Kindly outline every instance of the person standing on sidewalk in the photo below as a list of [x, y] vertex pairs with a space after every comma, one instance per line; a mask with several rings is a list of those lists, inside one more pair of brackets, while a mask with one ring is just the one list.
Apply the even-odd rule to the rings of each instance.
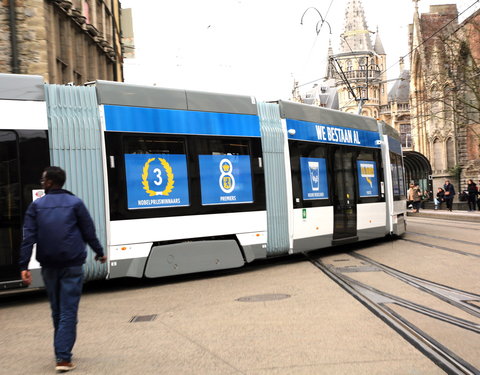
[[[480, 210], [480, 191], [478, 191], [477, 192], [477, 205], [479, 212]], [[477, 185], [477, 189], [479, 189], [480, 190], [480, 180], [479, 180]]]
[[420, 208], [422, 198], [422, 194], [418, 184], [416, 182], [415, 184], [411, 183], [410, 185], [410, 189], [408, 191], [408, 201], [411, 202], [412, 206], [412, 212], [414, 212], [418, 213]]
[[475, 211], [476, 209], [476, 203], [477, 199], [478, 191], [477, 185], [476, 185], [471, 178], [467, 182], [467, 191], [468, 195], [467, 197], [468, 201], [469, 211]]
[[453, 185], [451, 184], [449, 180], [446, 180], [443, 188], [444, 188], [445, 193], [444, 195], [447, 208], [450, 211], [452, 211], [453, 201], [455, 194], [455, 190]]
[[36, 258], [42, 267], [41, 272], [51, 307], [54, 330], [54, 345], [57, 371], [70, 371], [76, 367], [72, 362], [72, 351], [76, 338], [76, 330], [78, 309], [83, 283], [83, 264], [87, 256], [86, 245], [87, 242], [96, 254], [95, 260], [105, 263], [107, 259], [104, 255], [103, 249], [96, 235], [93, 221], [83, 202], [69, 191], [62, 189], [66, 179], [66, 173], [59, 167], [47, 167], [42, 174], [41, 183], [45, 191], [45, 195], [31, 203], [26, 212], [24, 221], [23, 238], [19, 263], [23, 282], [27, 285], [31, 284], [32, 276], [28, 268], [34, 243], [36, 246]]

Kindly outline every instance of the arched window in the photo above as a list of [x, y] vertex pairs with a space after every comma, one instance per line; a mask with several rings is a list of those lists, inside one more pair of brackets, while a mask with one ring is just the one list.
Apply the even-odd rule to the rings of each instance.
[[455, 153], [454, 142], [452, 138], [448, 138], [446, 142], [447, 160], [447, 168], [449, 169], [455, 167], [456, 161]]
[[433, 167], [435, 171], [439, 171], [444, 169], [443, 156], [442, 148], [442, 144], [438, 138], [434, 138], [436, 139], [433, 142]]

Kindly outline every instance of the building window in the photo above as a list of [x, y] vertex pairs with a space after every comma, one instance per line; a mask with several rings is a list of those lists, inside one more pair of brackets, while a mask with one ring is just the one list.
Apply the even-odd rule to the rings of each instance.
[[435, 171], [440, 171], [444, 169], [442, 146], [442, 144], [439, 139], [436, 138], [433, 143], [433, 166]]
[[412, 147], [411, 138], [411, 125], [409, 124], [400, 124], [400, 133], [401, 137], [402, 147], [408, 148]]
[[448, 138], [446, 143], [447, 155], [447, 169], [451, 169], [451, 168], [455, 167], [455, 157], [454, 142], [452, 138]]

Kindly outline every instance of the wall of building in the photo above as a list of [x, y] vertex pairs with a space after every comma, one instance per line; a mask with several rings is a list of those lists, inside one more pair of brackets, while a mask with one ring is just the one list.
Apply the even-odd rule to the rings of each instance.
[[[123, 55], [121, 41], [120, 10], [118, 0], [99, 1], [95, 0], [65, 0], [61, 1], [47, 0], [15, 0], [16, 26], [16, 37], [19, 67], [19, 73], [41, 75], [50, 83], [71, 83], [80, 84], [98, 79], [123, 81]], [[1, 0], [0, 17], [0, 72], [11, 73], [12, 51], [10, 37], [9, 0]]]
[[0, 9], [0, 72], [11, 72], [11, 45], [10, 38], [9, 17], [9, 11], [8, 0], [1, 0], [0, 3], [1, 4]]

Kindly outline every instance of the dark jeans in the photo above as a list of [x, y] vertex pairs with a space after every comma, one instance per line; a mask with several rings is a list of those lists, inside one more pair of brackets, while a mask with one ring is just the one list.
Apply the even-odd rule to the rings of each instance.
[[422, 202], [420, 201], [414, 201], [412, 204], [414, 210], [418, 211], [420, 208]]
[[82, 266], [73, 266], [75, 267], [55, 268], [42, 268], [42, 274], [51, 307], [54, 330], [54, 346], [57, 362], [66, 361], [70, 362], [72, 356], [71, 352], [76, 339], [76, 330], [78, 309], [83, 283], [83, 270]]
[[445, 200], [447, 208], [448, 209], [451, 211], [452, 211], [453, 197], [452, 199], [446, 198]]
[[467, 198], [468, 200], [468, 201], [469, 210], [473, 210], [472, 211], [476, 210], [476, 197], [475, 195], [471, 195], [469, 194]]

